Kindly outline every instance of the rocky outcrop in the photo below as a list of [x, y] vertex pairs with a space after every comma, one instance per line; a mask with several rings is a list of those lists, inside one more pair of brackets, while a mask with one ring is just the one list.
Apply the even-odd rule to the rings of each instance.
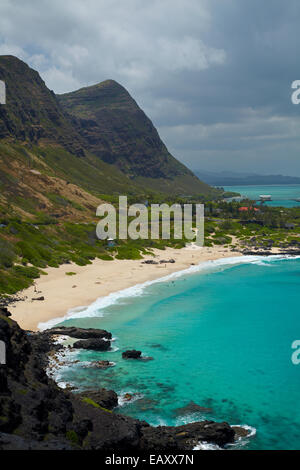
[[164, 427], [159, 426], [154, 428], [148, 427], [142, 429], [141, 448], [153, 451], [166, 450], [174, 451], [179, 449], [192, 450], [199, 441], [203, 441], [221, 446], [234, 441], [235, 433], [233, 429], [226, 423], [217, 423], [210, 421], [204, 421], [184, 425], [176, 427]]
[[148, 177], [150, 175], [154, 178], [171, 178], [178, 175], [193, 175], [190, 171], [171, 156], [159, 136], [157, 131], [150, 120], [140, 108], [124, 87], [113, 80], [107, 80], [102, 83], [59, 96], [59, 101], [63, 109], [75, 118], [78, 131], [86, 143], [88, 149], [107, 163], [114, 164], [123, 171], [132, 175]]
[[106, 331], [107, 330], [89, 328], [87, 329], [75, 327], [70, 327], [60, 326], [62, 327], [57, 327], [44, 331], [47, 333], [54, 335], [63, 335], [79, 339], [83, 339], [102, 338], [111, 339], [112, 337], [111, 333]]
[[10, 434], [0, 432], [0, 450], [11, 450], [9, 451], [24, 450], [74, 450], [74, 446], [67, 440], [58, 439], [58, 440], [52, 439], [54, 440], [44, 442], [26, 439], [25, 438]]
[[125, 359], [140, 359], [141, 357], [142, 352], [141, 351], [133, 350], [128, 350], [122, 353], [122, 358]]
[[[0, 365], [0, 381], [1, 385], [0, 392], [0, 432], [9, 433], [13, 432], [30, 440], [42, 440], [46, 435], [50, 439], [59, 436], [64, 440], [69, 426], [72, 422], [73, 411], [71, 402], [66, 395], [59, 390], [55, 383], [48, 379], [43, 367], [44, 364], [42, 358], [45, 349], [40, 348], [42, 338], [37, 335], [29, 335], [20, 329], [17, 324], [8, 317], [5, 309], [0, 309], [0, 339], [6, 344], [6, 365]], [[47, 351], [47, 345], [43, 344]]]
[[76, 349], [86, 349], [98, 351], [106, 351], [110, 349], [111, 345], [110, 341], [104, 339], [98, 338], [94, 338], [90, 339], [76, 341], [72, 346]]
[[104, 388], [99, 389], [95, 391], [96, 390], [92, 390], [81, 392], [83, 393], [76, 394], [76, 396], [87, 402], [90, 400], [94, 403], [95, 403], [101, 407], [111, 410], [116, 407], [118, 406], [118, 397], [117, 393], [112, 390], [108, 390]]
[[[176, 450], [180, 451], [189, 450], [200, 440], [216, 443], [221, 446], [233, 441], [236, 432], [227, 424], [208, 421], [177, 427], [163, 427], [153, 428], [145, 422], [116, 414], [109, 409], [117, 405], [117, 397], [115, 392], [103, 389], [77, 394], [61, 390], [45, 373], [45, 368], [49, 351], [57, 347], [53, 343], [52, 334], [25, 332], [9, 317], [9, 313], [5, 308], [0, 310], [0, 340], [5, 342], [7, 350], [7, 365], [0, 365], [0, 450], [32, 449], [51, 450], [86, 449], [108, 451]], [[98, 338], [83, 341], [104, 341]]]

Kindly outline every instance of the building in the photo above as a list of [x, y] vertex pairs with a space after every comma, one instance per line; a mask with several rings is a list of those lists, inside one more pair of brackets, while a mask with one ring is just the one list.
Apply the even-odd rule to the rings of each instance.
[[112, 238], [108, 238], [107, 241], [107, 246], [110, 247], [114, 247], [116, 244], [114, 239]]
[[261, 195], [259, 196], [260, 200], [261, 201], [263, 202], [268, 201], [272, 201], [272, 196], [270, 195]]
[[239, 210], [241, 212], [246, 212], [250, 210], [257, 212], [259, 212], [259, 209], [255, 208], [255, 207], [253, 208], [252, 206], [248, 207], [246, 206], [242, 206], [244, 207], [240, 207]]

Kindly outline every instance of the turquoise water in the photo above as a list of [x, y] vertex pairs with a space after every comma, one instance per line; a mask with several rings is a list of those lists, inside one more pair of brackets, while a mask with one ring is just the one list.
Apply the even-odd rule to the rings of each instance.
[[272, 196], [272, 201], [264, 203], [267, 205], [272, 206], [295, 207], [300, 207], [300, 203], [293, 200], [300, 197], [300, 185], [270, 185], [258, 186], [251, 185], [249, 186], [226, 186], [223, 188], [227, 191], [232, 191], [237, 192], [244, 196], [249, 197], [247, 198], [258, 200], [260, 195], [264, 195], [266, 194]]
[[[108, 329], [116, 339], [112, 344], [115, 351], [103, 353], [90, 352], [80, 352], [79, 357], [85, 364], [75, 364], [60, 370], [58, 380], [75, 384], [82, 389], [96, 388], [102, 386], [116, 390], [120, 394], [127, 392], [138, 394], [135, 402], [120, 407], [120, 412], [145, 420], [154, 425], [162, 424], [175, 425], [202, 419], [226, 420], [231, 424], [246, 424], [256, 429], [256, 435], [244, 442], [244, 448], [255, 449], [300, 449], [300, 409], [299, 405], [300, 377], [300, 366], [291, 364], [292, 342], [300, 337], [299, 293], [300, 283], [300, 259], [282, 259], [250, 257], [207, 263], [200, 273], [188, 274], [150, 285], [144, 289], [128, 290], [126, 296], [114, 297], [90, 306], [88, 312], [77, 313], [82, 318], [74, 318], [63, 322], [84, 327], [96, 327]], [[145, 356], [153, 356], [153, 360], [146, 362], [121, 359], [121, 352], [130, 348], [140, 349]], [[116, 363], [115, 367], [103, 371], [83, 366], [96, 359], [108, 359]], [[199, 405], [211, 409], [206, 412], [191, 413], [178, 409], [186, 406], [192, 400]]]

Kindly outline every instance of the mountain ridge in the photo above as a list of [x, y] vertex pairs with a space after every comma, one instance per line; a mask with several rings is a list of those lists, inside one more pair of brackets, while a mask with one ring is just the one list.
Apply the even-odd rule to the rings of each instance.
[[[69, 93], [57, 96], [64, 110], [80, 120], [81, 127], [77, 130], [88, 142], [90, 151], [109, 163], [115, 163], [123, 172], [139, 176], [146, 176], [148, 171], [152, 171], [151, 177], [169, 177], [185, 174], [193, 175], [191, 171], [171, 156], [153, 124], [124, 87], [114, 80], [110, 79], [88, 87]], [[151, 164], [155, 158], [157, 165]], [[167, 168], [163, 168], [165, 164], [169, 164]]]
[[[153, 194], [171, 196], [183, 194], [192, 195], [216, 195], [216, 191], [198, 179], [192, 172], [170, 155], [152, 123], [123, 86], [112, 80], [107, 80], [96, 85], [78, 90], [62, 97], [49, 90], [38, 73], [21, 60], [13, 56], [0, 56], [0, 79], [6, 81], [7, 103], [0, 106], [0, 206], [6, 214], [8, 205], [20, 214], [28, 216], [37, 211], [54, 213], [60, 216], [81, 217], [83, 208], [88, 209], [92, 201], [95, 206], [110, 195], [125, 194], [136, 195], [137, 200]], [[78, 187], [70, 192], [70, 183]], [[95, 198], [88, 198], [87, 193]], [[78, 198], [75, 193], [83, 195]]]
[[6, 96], [7, 105], [0, 105], [0, 139], [7, 138], [11, 138], [21, 141], [28, 141], [33, 143], [42, 142], [53, 143], [61, 145], [67, 150], [78, 156], [84, 156], [83, 143], [72, 124], [61, 108], [54, 92], [48, 89], [37, 71], [33, 70], [24, 62], [12, 56], [0, 56], [0, 79], [6, 83]]

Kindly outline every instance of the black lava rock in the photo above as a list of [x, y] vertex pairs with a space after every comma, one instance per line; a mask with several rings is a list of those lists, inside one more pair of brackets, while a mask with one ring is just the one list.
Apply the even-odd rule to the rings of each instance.
[[125, 359], [140, 359], [141, 357], [142, 352], [141, 351], [133, 350], [128, 350], [122, 353], [122, 358]]
[[89, 339], [76, 341], [73, 345], [74, 348], [79, 349], [86, 349], [100, 351], [106, 351], [110, 349], [111, 345], [110, 341], [102, 339], [94, 338], [96, 339]]

